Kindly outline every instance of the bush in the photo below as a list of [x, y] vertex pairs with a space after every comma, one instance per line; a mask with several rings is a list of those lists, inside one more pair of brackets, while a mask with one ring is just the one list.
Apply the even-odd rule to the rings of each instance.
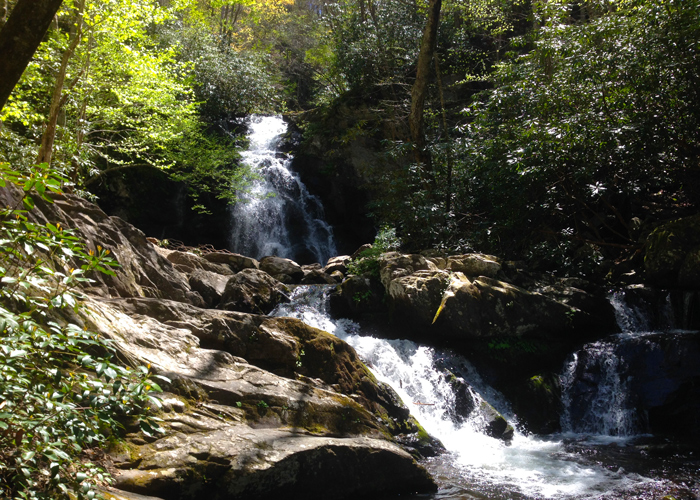
[[7, 164], [0, 164], [0, 188], [5, 188], [6, 180], [24, 190], [22, 206], [0, 210], [0, 497], [16, 499], [90, 499], [98, 496], [96, 485], [110, 481], [105, 472], [97, 465], [85, 460], [84, 451], [88, 448], [100, 447], [119, 427], [118, 419], [135, 416], [140, 421], [142, 429], [149, 433], [159, 430], [155, 418], [143, 416], [149, 405], [160, 405], [151, 392], [161, 390], [149, 377], [149, 369], [144, 367], [132, 369], [117, 364], [109, 341], [63, 318], [81, 309], [78, 285], [91, 281], [90, 272], [115, 273], [110, 269], [117, 264], [104, 249], [89, 250], [70, 230], [49, 223], [42, 225], [31, 221], [28, 215], [34, 204], [31, 194], [50, 202], [49, 192], [59, 193], [62, 180], [43, 165], [24, 175], [10, 170]]
[[396, 229], [388, 226], [383, 226], [376, 235], [374, 242], [370, 247], [363, 250], [348, 265], [348, 273], [356, 275], [369, 275], [378, 279], [379, 277], [379, 265], [378, 258], [381, 254], [399, 249], [401, 245], [401, 241], [396, 234]]

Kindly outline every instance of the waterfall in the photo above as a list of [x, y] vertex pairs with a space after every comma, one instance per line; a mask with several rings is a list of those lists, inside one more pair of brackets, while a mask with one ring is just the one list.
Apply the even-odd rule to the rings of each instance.
[[378, 379], [391, 385], [424, 428], [443, 443], [449, 453], [427, 460], [426, 467], [441, 483], [445, 496], [440, 493], [434, 498], [485, 498], [492, 499], [589, 498], [609, 490], [641, 483], [646, 479], [617, 470], [611, 470], [579, 459], [568, 451], [561, 439], [527, 436], [517, 431], [510, 445], [485, 435], [477, 411], [464, 420], [453, 418], [458, 396], [451, 380], [458, 379], [466, 384], [478, 404], [486, 400], [511, 422], [515, 420], [504, 397], [485, 383], [471, 364], [464, 358], [454, 353], [420, 345], [409, 340], [394, 339], [388, 340], [362, 334], [361, 327], [349, 319], [331, 319], [328, 311], [327, 286], [298, 286], [292, 293], [291, 302], [279, 305], [271, 315], [298, 318], [310, 325], [333, 334], [349, 343]]
[[683, 326], [689, 323], [687, 315], [688, 293], [681, 294], [684, 306], [677, 318], [673, 311], [671, 294], [640, 288], [632, 288], [612, 293], [610, 301], [616, 311], [618, 325], [623, 332], [585, 345], [571, 356], [565, 365], [560, 377], [563, 408], [561, 423], [563, 431], [604, 436], [631, 437], [662, 429], [673, 423], [653, 421], [654, 412], [682, 394], [684, 385], [700, 375], [700, 368], [697, 364], [697, 354], [700, 349], [695, 331], [673, 329], [679, 320]]
[[292, 259], [301, 263], [319, 262], [324, 264], [330, 257], [337, 254], [332, 229], [325, 220], [323, 208], [319, 199], [309, 193], [297, 174], [289, 170], [292, 157], [279, 151], [279, 143], [288, 126], [280, 116], [251, 116], [249, 123], [249, 149], [242, 154], [242, 161], [253, 168], [261, 177], [255, 182], [249, 193], [242, 195], [242, 202], [236, 203], [231, 210], [232, 230], [230, 237], [230, 248], [235, 252], [259, 259], [265, 256], [278, 256]]

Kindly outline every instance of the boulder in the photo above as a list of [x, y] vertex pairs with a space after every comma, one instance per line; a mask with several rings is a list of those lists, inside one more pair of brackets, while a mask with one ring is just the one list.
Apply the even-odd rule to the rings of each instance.
[[169, 261], [173, 263], [174, 267], [184, 273], [190, 273], [198, 269], [204, 270], [210, 272], [229, 276], [235, 274], [228, 266], [209, 262], [201, 256], [191, 252], [176, 251], [168, 251], [166, 257]]
[[347, 266], [351, 259], [350, 255], [344, 255], [342, 256], [338, 256], [332, 257], [328, 260], [326, 266], [322, 268], [325, 273], [330, 274], [337, 271], [343, 274], [343, 275], [347, 273]]
[[[425, 470], [421, 475], [415, 474], [416, 465], [412, 457], [396, 445], [377, 439], [366, 437], [344, 438], [308, 435], [291, 430], [226, 426], [215, 419], [201, 417], [201, 413], [197, 415], [197, 427], [208, 424], [209, 430], [182, 431], [150, 444], [139, 446], [133, 451], [134, 461], [124, 464], [116, 477], [116, 484], [119, 488], [158, 494], [168, 498], [185, 500], [205, 498], [235, 500], [262, 500], [271, 498], [348, 499], [366, 496], [408, 494], [437, 490]], [[139, 468], [130, 468], [136, 463]]]
[[336, 279], [332, 277], [328, 274], [319, 268], [320, 269], [314, 269], [304, 270], [304, 276], [301, 281], [302, 284], [337, 284]]
[[471, 277], [484, 276], [495, 279], [501, 269], [501, 265], [498, 261], [496, 257], [482, 254], [465, 254], [463, 255], [455, 255], [447, 257], [446, 261], [443, 268], [453, 272], [460, 272]]
[[203, 258], [211, 263], [224, 264], [231, 268], [234, 272], [238, 272], [242, 270], [251, 268], [255, 269], [259, 269], [259, 262], [255, 259], [235, 253], [225, 252], [209, 252], [202, 255]]
[[479, 428], [488, 436], [505, 441], [506, 443], [510, 443], [514, 435], [514, 429], [501, 414], [486, 401], [482, 401], [477, 410], [477, 417], [479, 424]]
[[220, 303], [220, 308], [228, 310], [264, 314], [269, 313], [279, 302], [287, 300], [289, 291], [284, 285], [262, 270], [251, 268], [243, 270], [228, 279]]
[[438, 271], [437, 266], [422, 255], [414, 254], [401, 254], [397, 252], [391, 252], [380, 255], [379, 259], [380, 273], [380, 279], [385, 288], [389, 290], [392, 281], [398, 278], [412, 274], [418, 271]]
[[330, 306], [332, 314], [337, 317], [357, 317], [361, 315], [370, 314], [381, 312], [385, 309], [385, 305], [383, 301], [384, 292], [380, 284], [374, 283], [371, 279], [361, 276], [351, 275], [343, 280], [341, 284], [331, 296]]
[[482, 276], [471, 281], [463, 275], [453, 279], [444, 295], [439, 311], [435, 316], [435, 324], [437, 328], [444, 328], [447, 334], [459, 336], [474, 337], [534, 336], [541, 337], [573, 331], [577, 310], [540, 294], [500, 281]]
[[[136, 433], [127, 435], [127, 453], [114, 452], [115, 486], [125, 491], [171, 499], [222, 498], [268, 498], [272, 495], [302, 493], [309, 498], [334, 497], [435, 491], [435, 483], [408, 453], [392, 442], [379, 414], [396, 411], [380, 406], [390, 396], [378, 397], [384, 390], [358, 360], [354, 350], [339, 339], [292, 318], [271, 318], [221, 311], [204, 310], [172, 301], [134, 298], [105, 301], [88, 300], [87, 326], [113, 340], [115, 348], [134, 363], [149, 365], [154, 372], [169, 378], [161, 420], [166, 434], [147, 439]], [[229, 320], [229, 332], [238, 340], [224, 345], [232, 346], [258, 342], [254, 337], [267, 335], [282, 355], [276, 357], [286, 377], [264, 370], [229, 352], [211, 348], [203, 349], [194, 331], [210, 336], [207, 324], [219, 319]], [[294, 370], [306, 370], [307, 375], [288, 369], [295, 352]], [[343, 389], [352, 391], [353, 398], [342, 393]], [[250, 356], [250, 350], [232, 351]]]
[[216, 307], [220, 302], [225, 290], [225, 288], [230, 276], [215, 273], [201, 269], [196, 269], [188, 275], [188, 281], [192, 290], [198, 292], [202, 297], [208, 307]]
[[269, 256], [267, 257], [263, 257], [260, 261], [260, 269], [265, 272], [274, 277], [280, 276], [282, 275], [287, 276], [291, 279], [291, 283], [299, 283], [304, 276], [304, 272], [301, 266], [292, 260], [279, 257]]
[[522, 423], [526, 423], [529, 431], [539, 434], [550, 434], [561, 431], [560, 418], [562, 407], [560, 382], [558, 373], [546, 373], [534, 375], [519, 385], [513, 393], [512, 403], [515, 411], [521, 419]]
[[651, 232], [647, 239], [644, 263], [646, 279], [649, 284], [667, 288], [679, 287], [686, 288], [700, 288], [700, 215], [697, 215], [669, 222], [658, 227]]

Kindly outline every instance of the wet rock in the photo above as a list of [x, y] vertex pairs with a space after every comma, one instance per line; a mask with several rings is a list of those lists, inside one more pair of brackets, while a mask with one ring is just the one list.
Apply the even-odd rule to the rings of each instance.
[[558, 374], [547, 373], [545, 374], [532, 376], [514, 392], [513, 406], [516, 412], [526, 425], [529, 431], [539, 434], [552, 434], [561, 430], [560, 421], [560, 415], [562, 410], [561, 393]]
[[384, 292], [381, 286], [369, 278], [361, 276], [352, 275], [343, 280], [336, 293], [332, 295], [330, 305], [332, 314], [337, 317], [357, 317], [362, 315], [375, 313], [383, 311], [385, 308], [383, 301]]
[[514, 429], [500, 413], [487, 402], [482, 402], [478, 409], [479, 417], [483, 431], [486, 435], [502, 440], [508, 444], [512, 440], [514, 433]]

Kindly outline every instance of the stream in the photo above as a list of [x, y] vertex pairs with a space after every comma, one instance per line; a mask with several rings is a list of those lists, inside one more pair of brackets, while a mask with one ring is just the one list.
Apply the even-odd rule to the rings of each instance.
[[643, 339], [662, 333], [656, 332], [629, 332], [584, 347], [591, 359], [608, 370], [599, 384], [583, 417], [572, 417], [570, 409], [574, 399], [576, 371], [581, 369], [581, 355], [575, 352], [562, 369], [562, 379], [565, 407], [562, 423], [563, 432], [555, 435], [538, 436], [517, 431], [510, 445], [481, 433], [478, 421], [470, 420], [457, 425], [448, 416], [448, 410], [455, 400], [455, 395], [444, 374], [445, 367], [466, 381], [477, 397], [487, 401], [517, 427], [517, 421], [504, 397], [484, 382], [469, 361], [454, 353], [420, 345], [409, 340], [383, 339], [363, 334], [358, 324], [348, 319], [332, 320], [328, 311], [328, 287], [314, 285], [296, 287], [289, 303], [280, 305], [272, 314], [299, 318], [309, 325], [328, 331], [352, 345], [378, 379], [391, 385], [428, 432], [442, 441], [448, 452], [422, 462], [440, 485], [437, 494], [415, 497], [434, 499], [649, 499], [675, 498], [679, 500], [700, 498], [700, 460], [690, 452], [683, 453], [669, 443], [646, 433], [625, 392], [625, 377], [614, 371], [621, 366], [614, 347], [630, 338]]
[[[681, 444], [650, 434], [652, 410], [665, 402], [669, 395], [687, 389], [687, 381], [700, 380], [700, 343], [697, 331], [672, 330], [674, 323], [685, 327], [692, 319], [688, 307], [677, 321], [669, 314], [656, 314], [656, 321], [648, 320], [654, 308], [644, 303], [628, 304], [623, 292], [610, 295], [621, 333], [580, 347], [561, 367], [560, 382], [562, 393], [561, 434], [536, 436], [523, 431], [504, 396], [484, 382], [469, 360], [453, 352], [424, 346], [408, 340], [378, 338], [364, 333], [358, 324], [348, 319], [331, 319], [328, 309], [329, 286], [311, 285], [294, 287], [290, 302], [277, 307], [272, 315], [298, 318], [349, 342], [378, 379], [391, 385], [424, 428], [443, 443], [448, 452], [422, 461], [439, 485], [438, 493], [415, 497], [429, 499], [535, 500], [606, 499], [683, 500], [700, 499], [700, 460]], [[310, 194], [297, 175], [288, 169], [291, 157], [278, 149], [287, 127], [281, 117], [251, 117], [249, 124], [249, 150], [242, 156], [262, 177], [253, 187], [248, 203], [238, 203], [231, 212], [233, 230], [230, 236], [232, 250], [258, 259], [270, 254], [303, 262], [324, 262], [336, 252], [331, 226], [325, 222], [321, 202]], [[452, 417], [456, 396], [446, 374], [463, 379], [475, 402], [487, 401], [517, 429], [510, 445], [485, 435], [476, 410], [457, 423]], [[653, 422], [656, 428], [683, 425], [681, 412], [677, 422]], [[691, 298], [683, 296], [680, 301], [691, 304]]]

